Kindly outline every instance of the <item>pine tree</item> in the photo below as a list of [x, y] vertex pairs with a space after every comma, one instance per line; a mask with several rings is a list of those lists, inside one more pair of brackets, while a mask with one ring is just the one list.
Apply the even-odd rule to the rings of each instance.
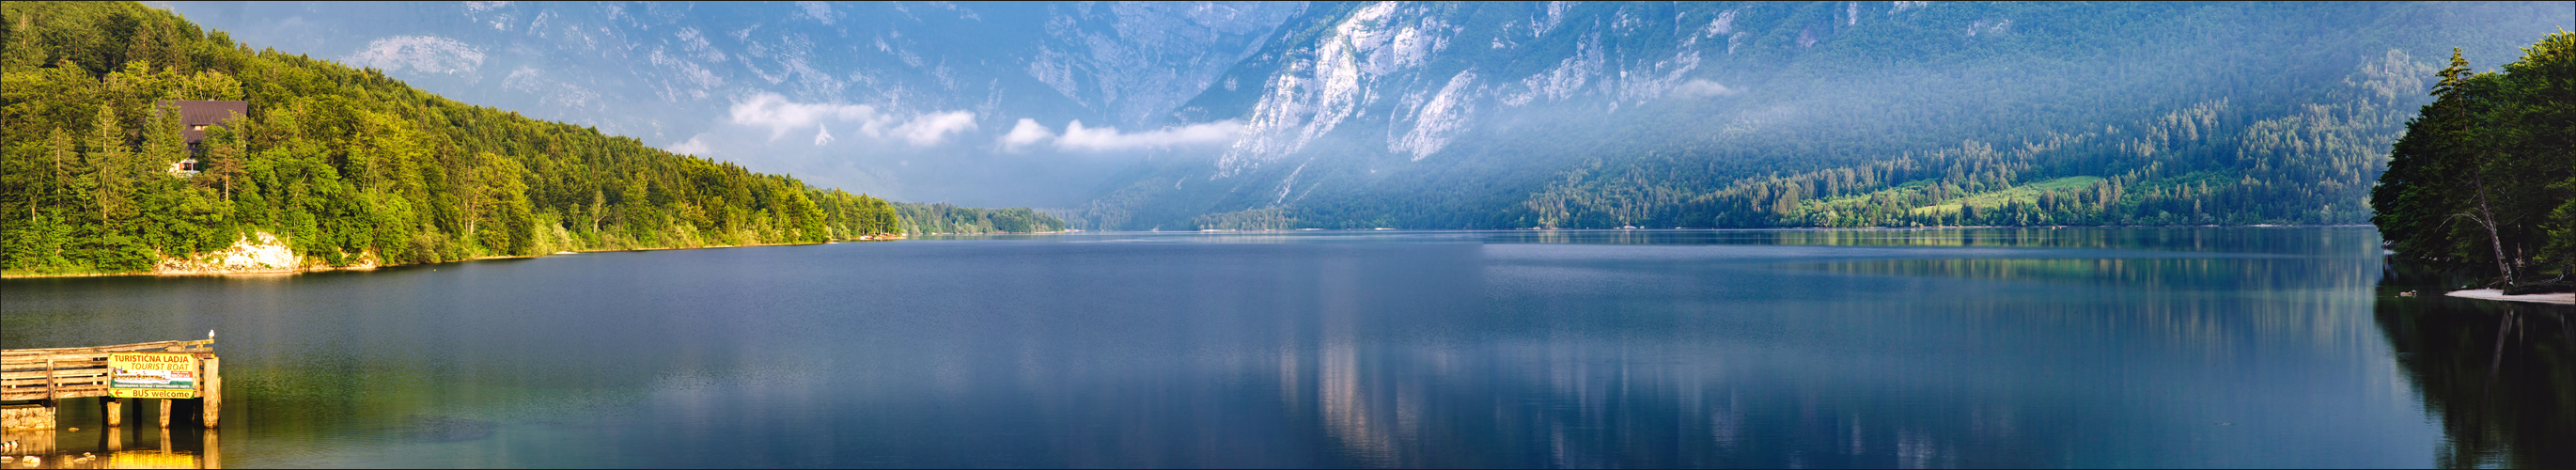
[[93, 190], [93, 199], [102, 221], [118, 220], [117, 214], [126, 208], [126, 200], [130, 191], [130, 176], [126, 170], [130, 165], [131, 153], [124, 141], [120, 124], [112, 107], [101, 106], [84, 155], [83, 169], [89, 171], [87, 177]]
[[234, 181], [247, 174], [247, 151], [240, 136], [244, 133], [236, 130], [247, 124], [247, 118], [237, 116], [226, 120], [223, 125], [211, 127], [206, 131], [206, 137], [201, 143], [206, 158], [201, 159], [200, 166], [205, 170], [200, 181], [219, 188], [224, 199], [228, 201], [232, 198]]

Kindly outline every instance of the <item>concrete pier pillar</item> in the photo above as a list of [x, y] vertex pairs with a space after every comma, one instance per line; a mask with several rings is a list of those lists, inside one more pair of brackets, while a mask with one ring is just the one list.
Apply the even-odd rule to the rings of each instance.
[[203, 370], [201, 376], [203, 381], [202, 406], [202, 424], [208, 428], [217, 427], [223, 399], [222, 393], [224, 384], [220, 374], [220, 358], [210, 356], [201, 360]]

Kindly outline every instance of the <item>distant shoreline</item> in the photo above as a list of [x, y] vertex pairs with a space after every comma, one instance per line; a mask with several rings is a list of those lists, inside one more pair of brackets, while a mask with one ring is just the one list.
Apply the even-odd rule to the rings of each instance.
[[1347, 228], [1235, 229], [1098, 231], [1097, 233], [1141, 233], [1256, 232], [1333, 231], [1363, 231], [1386, 230], [1429, 231], [1671, 231], [1679, 230], [1694, 231], [1801, 231], [1824, 230], [1913, 230], [1936, 229], [2052, 229], [2075, 228], [2376, 228], [2370, 224], [2251, 224], [2247, 225], [2032, 225], [2010, 226], [1880, 226], [1858, 227], [1746, 227], [1724, 228], [1715, 227], [1669, 228], [1634, 227], [1630, 228], [1609, 227], [1605, 228], [1538, 228], [1532, 227], [1510, 228], [1456, 229], [1442, 228], [1431, 229], [1413, 228]]
[[[18, 279], [147, 276], [190, 277], [197, 276], [276, 276], [338, 271], [366, 271], [399, 266], [419, 266], [499, 259], [527, 259], [566, 254], [704, 249], [826, 244], [846, 242], [870, 242], [906, 240], [916, 236], [1043, 235], [1082, 233], [1118, 233], [1122, 231], [1093, 231], [1070, 229], [1042, 232], [930, 233], [871, 238], [830, 240], [825, 242], [610, 249], [561, 251], [553, 253], [518, 256], [487, 256], [431, 263], [392, 265], [361, 264], [348, 266], [324, 266], [284, 269], [159, 270], [143, 272], [48, 274], [0, 274], [0, 279]], [[2253, 225], [2069, 225], [1871, 227], [1778, 227], [1756, 228], [1520, 228], [1498, 229], [1408, 229], [1404, 228], [1312, 229], [1216, 229], [1181, 231], [1127, 231], [1137, 233], [1211, 233], [1402, 230], [1409, 231], [1486, 231], [1501, 232], [1524, 231], [1756, 231], [1996, 229], [2129, 228], [2375, 228], [2369, 224], [2351, 224], [2285, 225], [2257, 224]], [[2548, 302], [2552, 301], [2519, 299], [2526, 296], [2511, 296], [2518, 298], [2497, 300]]]
[[139, 276], [170, 277], [228, 277], [233, 276], [256, 277], [279, 276], [338, 271], [366, 271], [399, 266], [424, 266], [485, 260], [528, 259], [567, 254], [730, 248], [769, 246], [815, 245], [848, 242], [872, 242], [906, 240], [909, 236], [897, 236], [849, 239], [807, 243], [786, 243], [735, 245], [718, 245], [687, 247], [670, 247], [559, 251], [554, 253], [514, 256], [486, 256], [438, 262], [395, 265], [379, 265], [368, 263], [346, 266], [324, 266], [272, 269], [157, 270], [144, 272], [49, 274], [0, 274], [0, 279], [23, 279]]

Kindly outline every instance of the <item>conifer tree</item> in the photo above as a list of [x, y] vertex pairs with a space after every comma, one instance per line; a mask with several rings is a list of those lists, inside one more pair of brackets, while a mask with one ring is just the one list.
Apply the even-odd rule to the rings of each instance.
[[117, 214], [125, 208], [125, 201], [130, 190], [130, 176], [126, 170], [130, 165], [131, 153], [125, 143], [120, 123], [117, 119], [113, 107], [100, 106], [84, 156], [84, 169], [93, 189], [93, 199], [102, 221], [118, 220]]

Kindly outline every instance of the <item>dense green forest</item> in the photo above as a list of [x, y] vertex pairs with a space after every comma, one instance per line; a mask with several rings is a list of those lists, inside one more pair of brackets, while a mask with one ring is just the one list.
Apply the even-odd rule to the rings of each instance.
[[[310, 262], [334, 266], [410, 264], [579, 250], [817, 242], [899, 232], [904, 224], [893, 205], [874, 197], [812, 187], [788, 176], [755, 173], [733, 164], [674, 154], [584, 127], [529, 119], [508, 111], [459, 103], [415, 89], [375, 71], [234, 43], [223, 31], [208, 32], [174, 14], [129, 2], [9, 2], [0, 6], [0, 143], [0, 267], [13, 274], [150, 271], [159, 264], [224, 249], [257, 233], [274, 233]], [[172, 109], [155, 107], [160, 100], [247, 100], [250, 115], [210, 129], [199, 153], [202, 174], [166, 170], [189, 155]]]
[[2398, 256], [2433, 265], [2495, 273], [2493, 279], [2507, 285], [2539, 280], [2554, 271], [2558, 277], [2576, 269], [2576, 33], [2561, 31], [2523, 50], [2526, 55], [2495, 73], [2474, 73], [2466, 58], [2455, 52], [2431, 92], [2436, 101], [2424, 107], [2392, 147], [2389, 168], [2372, 192], [2372, 203], [2379, 213], [2373, 220]]
[[904, 234], [954, 234], [1055, 232], [1065, 230], [1067, 224], [1061, 219], [1026, 208], [988, 209], [959, 206], [943, 203], [895, 203]]

